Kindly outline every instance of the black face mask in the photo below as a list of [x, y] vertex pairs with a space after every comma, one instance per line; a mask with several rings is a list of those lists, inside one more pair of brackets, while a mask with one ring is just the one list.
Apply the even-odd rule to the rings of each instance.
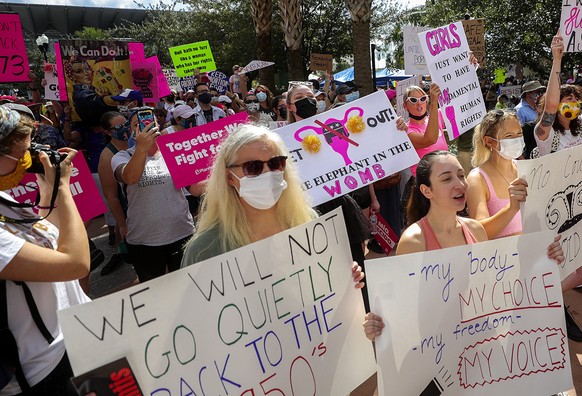
[[315, 115], [317, 111], [317, 104], [315, 98], [306, 97], [295, 102], [296, 110], [295, 114], [303, 119], [309, 118]]
[[287, 119], [287, 110], [286, 106], [282, 106], [278, 108], [279, 114], [281, 118], [286, 119]]
[[203, 94], [198, 95], [198, 99], [201, 103], [205, 104], [209, 104], [212, 100], [212, 96], [210, 93], [206, 92], [202, 93]]
[[415, 120], [420, 121], [422, 120], [427, 116], [428, 112], [425, 112], [423, 115], [417, 116], [409, 113], [409, 117]]

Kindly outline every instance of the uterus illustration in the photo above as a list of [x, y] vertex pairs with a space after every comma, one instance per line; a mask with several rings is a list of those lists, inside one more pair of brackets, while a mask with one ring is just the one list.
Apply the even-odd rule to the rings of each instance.
[[337, 153], [343, 158], [345, 165], [349, 165], [353, 162], [349, 156], [348, 151], [350, 144], [357, 146], [357, 143], [354, 142], [349, 138], [350, 134], [346, 125], [351, 117], [355, 116], [362, 117], [364, 113], [364, 109], [357, 107], [351, 107], [344, 113], [344, 117], [342, 119], [330, 118], [323, 123], [317, 120], [315, 121], [320, 127], [310, 125], [300, 128], [295, 132], [294, 137], [298, 142], [302, 142], [307, 134], [306, 132], [314, 132], [318, 135], [322, 135], [326, 143]]
[[582, 181], [576, 185], [570, 185], [563, 191], [556, 192], [550, 199], [546, 208], [546, 225], [552, 230], [558, 227], [558, 233], [564, 232], [571, 228], [582, 220]]

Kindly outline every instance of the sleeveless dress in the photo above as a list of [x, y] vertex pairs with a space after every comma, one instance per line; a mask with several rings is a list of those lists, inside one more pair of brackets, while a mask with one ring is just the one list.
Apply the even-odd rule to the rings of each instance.
[[[426, 247], [426, 251], [437, 250], [442, 248], [426, 216], [417, 221], [419, 226], [425, 239]], [[472, 244], [477, 243], [477, 240], [470, 230], [468, 226], [462, 221], [457, 218], [457, 220], [461, 225], [461, 226], [465, 240], [467, 244]]]

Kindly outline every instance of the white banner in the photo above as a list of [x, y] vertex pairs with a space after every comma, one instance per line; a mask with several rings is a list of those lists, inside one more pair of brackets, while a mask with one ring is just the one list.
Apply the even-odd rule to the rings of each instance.
[[449, 139], [453, 140], [465, 132], [478, 125], [486, 113], [486, 109], [475, 67], [469, 63], [469, 47], [464, 31], [462, 22], [456, 22], [442, 27], [419, 33], [420, 43], [433, 81], [438, 84], [441, 90], [439, 102], [446, 126]]
[[397, 106], [396, 110], [398, 115], [402, 117], [407, 124], [409, 120], [409, 115], [407, 111], [404, 110], [404, 105], [403, 96], [407, 88], [412, 85], [420, 86], [421, 80], [421, 76], [414, 76], [404, 80], [398, 81], [396, 86], [397, 96], [396, 95], [397, 101]]
[[271, 393], [281, 395], [346, 395], [375, 372], [373, 348], [361, 329], [364, 308], [360, 290], [355, 289], [351, 274], [351, 255], [341, 210], [336, 210], [311, 222], [258, 242], [97, 300], [59, 312], [66, 348], [76, 376], [121, 358], [126, 357], [144, 394], [157, 396], [178, 395], [255, 395]]
[[564, 40], [564, 48], [565, 52], [582, 52], [582, 25], [580, 22], [580, 4], [578, 1], [568, 0], [562, 0], [562, 4], [560, 24], [560, 28], [559, 28]]
[[419, 159], [406, 133], [396, 129], [396, 115], [384, 91], [378, 91], [363, 98], [276, 130], [285, 142], [293, 158], [297, 163], [304, 188], [310, 195], [313, 205], [317, 205], [365, 186], [417, 163]]
[[173, 69], [163, 69], [163, 73], [167, 81], [168, 85], [171, 90], [175, 90], [176, 92], [181, 90], [180, 82], [180, 78], [177, 75], [176, 71]]
[[528, 185], [526, 202], [521, 205], [521, 211], [523, 227], [523, 233], [550, 230], [555, 234], [561, 234], [561, 241], [566, 260], [560, 267], [561, 278], [563, 279], [582, 265], [582, 256], [581, 252], [582, 242], [582, 223], [580, 223], [582, 216], [582, 146], [577, 146], [538, 158], [529, 160], [517, 161], [518, 175], [527, 181]]
[[379, 395], [392, 395], [518, 395], [545, 396], [573, 388], [560, 281], [556, 264], [546, 257], [546, 248], [552, 240], [551, 233], [545, 232], [500, 239], [482, 243], [414, 254], [384, 258], [366, 262], [367, 280], [372, 310], [383, 318], [386, 327], [375, 342], [378, 366]]
[[428, 27], [408, 25], [402, 27], [403, 31], [404, 53], [405, 73], [411, 75], [426, 75], [430, 73], [426, 63], [425, 57], [420, 46], [418, 34], [431, 28]]

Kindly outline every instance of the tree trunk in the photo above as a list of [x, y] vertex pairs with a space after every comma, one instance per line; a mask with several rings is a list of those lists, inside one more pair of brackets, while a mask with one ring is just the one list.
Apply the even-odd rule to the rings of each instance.
[[[272, 32], [271, 34], [272, 20], [273, 4], [272, 0], [251, 0], [251, 12], [253, 19], [255, 29], [257, 44], [257, 59], [265, 61], [273, 61], [272, 50]], [[275, 83], [274, 79], [275, 67], [267, 67], [259, 70], [259, 77], [260, 83], [268, 87], [273, 92], [275, 92]]]
[[372, 93], [375, 87], [373, 87], [371, 66], [370, 43], [370, 25], [372, 0], [345, 0], [347, 7], [350, 12], [352, 21], [352, 41], [354, 57], [354, 66], [355, 82], [360, 88], [360, 95], [363, 96]]
[[302, 57], [302, 48], [303, 32], [301, 24], [300, 0], [280, 0], [279, 5], [282, 21], [282, 29], [285, 37], [285, 41], [287, 49], [287, 58], [289, 77], [290, 80], [304, 81], [306, 79], [304, 71], [305, 70]]

